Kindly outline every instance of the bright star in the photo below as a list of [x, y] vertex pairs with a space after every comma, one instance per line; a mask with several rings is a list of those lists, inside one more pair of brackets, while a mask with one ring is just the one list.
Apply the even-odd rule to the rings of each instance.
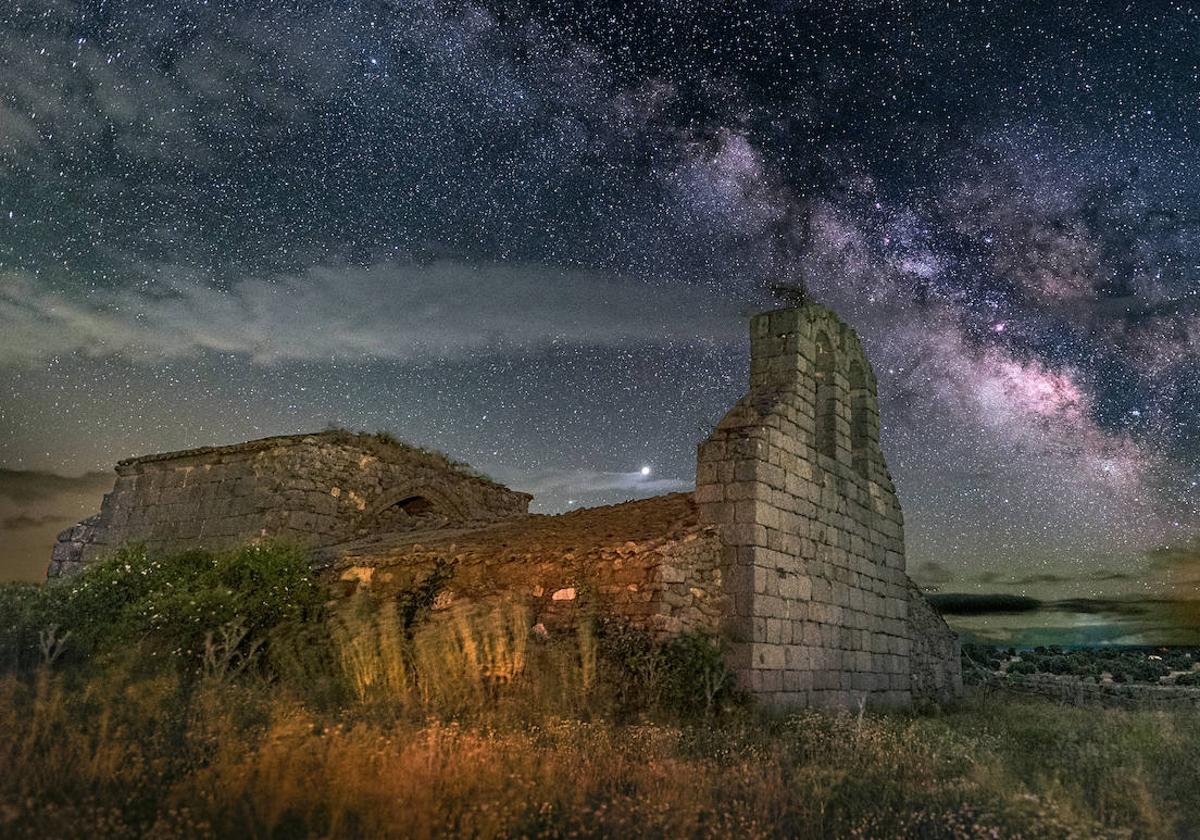
[[651, 471], [650, 466], [642, 466], [640, 469], [640, 473], [642, 476], [646, 476], [650, 475]]

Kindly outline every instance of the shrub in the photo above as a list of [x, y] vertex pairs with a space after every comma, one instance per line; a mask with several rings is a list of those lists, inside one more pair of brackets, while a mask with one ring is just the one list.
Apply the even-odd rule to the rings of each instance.
[[742, 700], [724, 660], [724, 651], [718, 639], [700, 633], [682, 634], [659, 641], [649, 634], [616, 619], [604, 619], [598, 625], [599, 656], [606, 683], [613, 688], [617, 708], [625, 711], [652, 710], [686, 716], [709, 713]]
[[29, 583], [0, 584], [0, 669], [26, 670], [43, 663], [48, 654], [43, 653], [43, 643], [49, 641], [51, 634], [56, 644], [55, 652], [61, 654], [71, 640], [60, 624], [63, 619], [59, 605], [63, 593], [53, 588]]
[[430, 574], [410, 589], [399, 594], [396, 600], [403, 626], [407, 630], [428, 616], [438, 596], [442, 592], [453, 577], [456, 565], [439, 558]]
[[1043, 664], [1044, 670], [1049, 673], [1059, 675], [1067, 674], [1071, 669], [1071, 664], [1067, 657], [1060, 655], [1051, 655]]
[[48, 657], [43, 651], [50, 627], [58, 638], [66, 637], [66, 661], [82, 662], [97, 656], [126, 655], [136, 651], [144, 663], [169, 660], [190, 671], [198, 672], [216, 640], [229, 640], [236, 625], [238, 639], [236, 649], [222, 653], [231, 660], [254, 654], [277, 626], [318, 616], [325, 598], [312, 575], [306, 553], [296, 547], [266, 543], [217, 552], [193, 551], [157, 556], [138, 546], [125, 547], [68, 580], [40, 587], [5, 588], [0, 603], [1, 640], [6, 660], [18, 668], [27, 668]]

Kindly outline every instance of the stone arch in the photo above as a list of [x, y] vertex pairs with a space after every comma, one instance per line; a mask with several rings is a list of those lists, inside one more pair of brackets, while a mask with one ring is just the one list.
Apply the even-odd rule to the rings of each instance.
[[837, 454], [837, 428], [838, 398], [835, 378], [837, 366], [837, 359], [833, 345], [825, 331], [819, 331], [815, 338], [814, 378], [816, 383], [815, 394], [815, 447], [818, 452], [836, 460]]
[[362, 514], [360, 527], [379, 531], [419, 529], [430, 527], [440, 527], [449, 523], [466, 521], [471, 517], [459, 500], [428, 484], [417, 484], [386, 492]]
[[388, 508], [395, 508], [413, 516], [420, 516], [425, 515], [435, 510], [435, 505], [427, 496], [419, 495], [411, 495], [397, 502]]

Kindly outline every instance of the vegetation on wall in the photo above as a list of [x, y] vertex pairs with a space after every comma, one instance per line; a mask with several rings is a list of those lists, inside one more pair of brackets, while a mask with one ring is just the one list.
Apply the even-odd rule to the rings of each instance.
[[374, 432], [358, 431], [331, 424], [321, 433], [341, 443], [356, 445], [387, 457], [389, 450], [400, 450], [406, 453], [422, 455], [440, 468], [456, 471], [497, 487], [504, 487], [494, 479], [465, 462], [453, 458], [443, 451], [416, 445], [403, 440], [387, 430], [379, 430]]

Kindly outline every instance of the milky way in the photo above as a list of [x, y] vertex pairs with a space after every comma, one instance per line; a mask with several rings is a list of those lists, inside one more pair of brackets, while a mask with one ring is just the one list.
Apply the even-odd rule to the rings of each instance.
[[0, 467], [78, 475], [132, 454], [338, 425], [383, 430], [448, 451], [519, 487], [536, 491], [543, 511], [688, 487], [694, 472], [694, 445], [745, 388], [748, 314], [771, 305], [769, 283], [797, 279], [859, 329], [879, 374], [886, 450], [908, 514], [910, 567], [951, 578], [1047, 570], [1092, 581], [1100, 569], [1131, 568], [1156, 546], [1186, 546], [1200, 524], [1197, 351], [1200, 346], [1199, 18], [1190, 4], [1058, 4], [1053, 15], [1026, 4], [827, 3], [148, 3], [15, 1], [0, 12], [0, 324]]

